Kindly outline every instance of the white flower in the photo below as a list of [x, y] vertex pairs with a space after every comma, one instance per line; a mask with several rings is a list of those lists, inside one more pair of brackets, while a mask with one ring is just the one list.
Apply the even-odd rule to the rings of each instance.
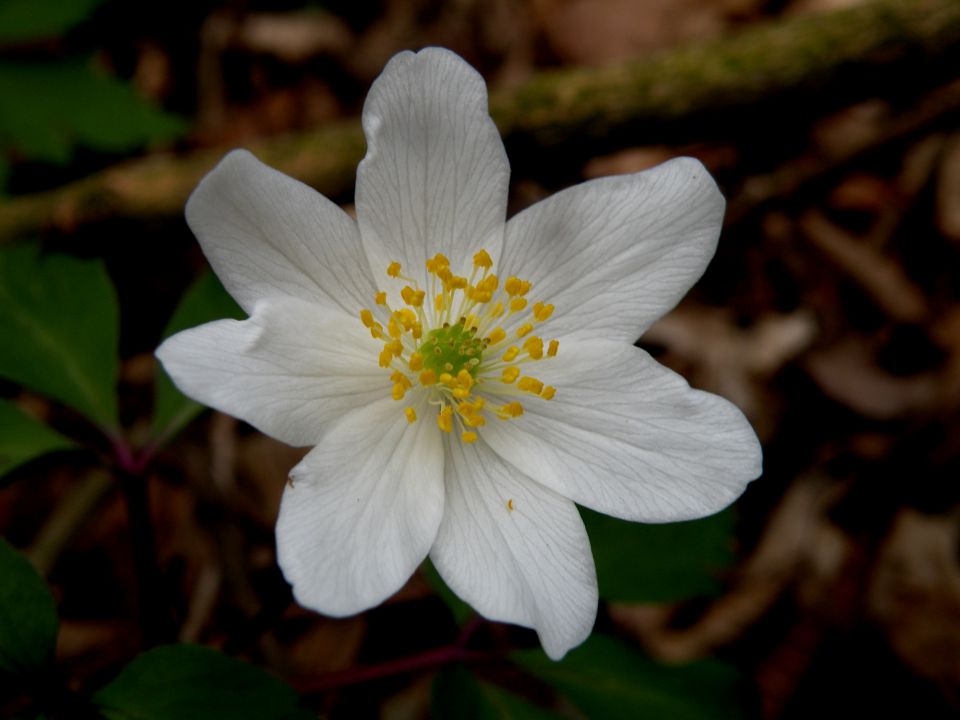
[[488, 112], [483, 78], [445, 49], [396, 55], [371, 88], [362, 116], [369, 149], [357, 172], [356, 220], [308, 187], [263, 165], [246, 151], [233, 151], [203, 180], [188, 202], [186, 216], [211, 265], [250, 319], [218, 321], [175, 335], [156, 352], [181, 391], [291, 445], [314, 447], [292, 471], [277, 526], [279, 562], [300, 604], [337, 617], [375, 606], [400, 588], [428, 554], [450, 587], [487, 618], [535, 628], [548, 655], [556, 659], [590, 635], [598, 599], [593, 558], [575, 502], [620, 518], [651, 523], [708, 516], [732, 502], [760, 471], [760, 448], [749, 423], [730, 402], [695, 389], [631, 344], [650, 324], [672, 308], [701, 274], [715, 250], [725, 202], [706, 170], [694, 159], [677, 159], [644, 173], [596, 180], [563, 191], [505, 222], [509, 168], [503, 145]]

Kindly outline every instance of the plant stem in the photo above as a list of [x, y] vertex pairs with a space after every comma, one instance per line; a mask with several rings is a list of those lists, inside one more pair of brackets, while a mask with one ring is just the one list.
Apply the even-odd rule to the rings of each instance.
[[138, 611], [143, 647], [150, 647], [173, 639], [173, 631], [158, 563], [148, 488], [148, 475], [144, 472], [147, 459], [144, 455], [136, 456], [126, 443], [119, 442], [114, 447], [118, 467], [117, 477], [126, 505], [135, 573], [138, 592]]
[[456, 644], [436, 648], [417, 654], [373, 665], [356, 667], [341, 671], [329, 673], [314, 677], [300, 679], [294, 684], [304, 694], [316, 693], [332, 689], [397, 675], [440, 666], [455, 662], [466, 662], [486, 659], [490, 656], [486, 653], [468, 650]]

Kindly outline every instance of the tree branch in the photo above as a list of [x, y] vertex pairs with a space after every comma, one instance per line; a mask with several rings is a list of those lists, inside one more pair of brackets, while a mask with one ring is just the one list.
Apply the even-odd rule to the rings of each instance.
[[[917, 91], [956, 75], [960, 44], [960, 3], [955, 0], [878, 0], [836, 12], [758, 26], [733, 36], [602, 69], [573, 69], [541, 73], [518, 88], [493, 95], [490, 108], [516, 160], [529, 150], [544, 158], [545, 150], [564, 145], [574, 148], [562, 159], [569, 164], [582, 152], [646, 143], [691, 141], [715, 133], [717, 126], [741, 124], [744, 119], [766, 130], [796, 107], [809, 112], [875, 95]], [[63, 231], [107, 217], [155, 217], [179, 214], [191, 189], [225, 152], [219, 148], [198, 151], [182, 157], [158, 155], [125, 163], [52, 191], [16, 198], [0, 206], [0, 241], [51, 228]], [[251, 142], [248, 147], [265, 162], [333, 197], [349, 196], [365, 145], [357, 120], [349, 120], [306, 132]]]

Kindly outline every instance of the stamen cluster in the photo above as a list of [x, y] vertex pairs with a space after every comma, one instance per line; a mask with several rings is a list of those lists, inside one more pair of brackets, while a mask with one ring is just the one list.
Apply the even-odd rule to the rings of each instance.
[[[556, 356], [560, 344], [554, 339], [546, 343], [534, 333], [536, 325], [547, 320], [553, 313], [553, 305], [528, 301], [532, 283], [512, 276], [501, 285], [499, 277], [491, 272], [493, 261], [484, 249], [473, 256], [473, 270], [468, 278], [452, 273], [449, 260], [441, 252], [426, 261], [427, 287], [422, 289], [416, 280], [402, 274], [400, 262], [389, 263], [386, 275], [408, 283], [399, 291], [404, 306], [395, 309], [389, 304], [385, 290], [376, 292], [374, 309], [361, 309], [359, 317], [375, 339], [384, 341], [379, 357], [379, 366], [391, 372], [392, 398], [400, 402], [416, 384], [430, 391], [429, 403], [438, 407], [436, 422], [442, 431], [452, 433], [456, 425], [464, 442], [471, 443], [478, 439], [477, 430], [486, 424], [485, 411], [489, 409], [502, 421], [522, 416], [524, 405], [514, 397], [534, 396], [548, 401], [555, 396], [555, 388], [524, 372], [527, 364]], [[526, 313], [530, 315], [508, 335], [503, 325], [508, 318]], [[403, 409], [409, 423], [418, 420], [414, 407]], [[486, 396], [496, 396], [497, 404], [488, 409]]]

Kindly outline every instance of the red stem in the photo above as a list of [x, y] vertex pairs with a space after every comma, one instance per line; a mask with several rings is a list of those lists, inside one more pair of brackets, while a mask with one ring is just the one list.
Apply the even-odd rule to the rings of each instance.
[[294, 685], [304, 694], [316, 693], [331, 689], [447, 664], [454, 662], [465, 662], [488, 658], [487, 654], [468, 650], [455, 644], [437, 648], [413, 655], [368, 666], [361, 666], [313, 677], [305, 677], [294, 680]]

